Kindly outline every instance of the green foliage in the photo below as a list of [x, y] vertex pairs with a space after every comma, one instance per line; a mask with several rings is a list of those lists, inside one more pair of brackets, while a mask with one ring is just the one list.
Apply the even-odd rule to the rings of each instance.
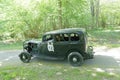
[[[79, 27], [83, 27], [88, 29], [92, 28], [91, 23], [92, 25], [92, 21], [90, 9], [90, 5], [88, 0], [61, 0], [62, 2], [61, 11], [62, 13], [60, 16], [59, 11], [59, 7], [58, 0], [0, 0], [0, 40], [2, 40], [11, 39], [11, 38], [19, 41], [20, 40], [32, 38], [39, 38], [44, 32], [60, 28], [59, 17], [61, 16], [62, 20], [62, 28]], [[104, 27], [109, 26], [120, 25], [120, 12], [119, 8], [120, 8], [119, 4], [120, 2], [118, 1], [113, 3], [109, 3], [103, 4], [101, 3], [100, 7], [100, 11], [99, 22], [100, 26], [104, 28]]]
[[[8, 39], [6, 35], [4, 34], [8, 33], [6, 34], [11, 38], [13, 38], [17, 40], [32, 38], [36, 38], [41, 37], [42, 34], [47, 31], [51, 30], [58, 29], [59, 25], [58, 15], [59, 17], [58, 10], [58, 5], [57, 0], [33, 0], [35, 1], [29, 0], [24, 1], [22, 0], [12, 0], [8, 1], [6, 0], [2, 0], [0, 4], [3, 6], [1, 7], [0, 8], [1, 13], [2, 11], [2, 15], [0, 15], [0, 17], [4, 17], [1, 19], [0, 20], [0, 28], [3, 30], [1, 30], [2, 34], [0, 36], [4, 36]], [[63, 24], [64, 28], [69, 27], [80, 27], [81, 23], [79, 23], [81, 18], [83, 18], [84, 12], [84, 8], [83, 10], [85, 3], [84, 5], [85, 1], [83, 0], [75, 0], [68, 1], [70, 0], [64, 0], [66, 1], [62, 1], [62, 14]], [[4, 40], [4, 38], [1, 39]], [[2, 32], [3, 31], [4, 29], [4, 32]], [[80, 12], [77, 12], [78, 11]]]
[[16, 50], [24, 48], [23, 47], [22, 44], [23, 46], [23, 42], [14, 42], [14, 41], [9, 39], [8, 41], [0, 42], [0, 50]]
[[89, 15], [89, 11], [86, 9], [88, 8], [87, 1], [85, 0], [67, 0], [63, 1], [63, 24], [64, 28], [67, 27], [85, 27], [90, 24], [87, 22], [86, 21], [90, 18], [87, 18], [91, 15]]
[[109, 26], [113, 26], [111, 27], [118, 26], [120, 25], [120, 15], [119, 17], [120, 13], [120, 4], [119, 6], [120, 2], [119, 0], [115, 0], [117, 1], [106, 3], [107, 4], [102, 4], [101, 7], [101, 17], [100, 15], [101, 22], [100, 22], [102, 27]]
[[[61, 62], [56, 62], [58, 61], [54, 62], [50, 61], [46, 62], [45, 61], [41, 61], [41, 62], [26, 64], [22, 64], [22, 65], [5, 67], [0, 68], [0, 79], [3, 80], [34, 80], [32, 79], [37, 80], [49, 80], [47, 79], [52, 80], [89, 80], [87, 79], [92, 80], [105, 80], [103, 79], [112, 80], [118, 80], [120, 79], [119, 74], [120, 74], [118, 70], [118, 72], [113, 71], [113, 70], [117, 70], [119, 68], [112, 68], [113, 72], [106, 70], [110, 68], [104, 68], [85, 66], [86, 65], [79, 67], [71, 67], [71, 66], [66, 64], [65, 62], [65, 64]], [[103, 71], [103, 72], [96, 70], [98, 69]]]
[[120, 35], [119, 37], [120, 33], [120, 27], [113, 28], [109, 27], [110, 28], [105, 28], [103, 29], [101, 28], [88, 31], [88, 32], [90, 36], [90, 38], [89, 36], [91, 44], [93, 44], [95, 46], [106, 46], [110, 48], [116, 47], [120, 47]]

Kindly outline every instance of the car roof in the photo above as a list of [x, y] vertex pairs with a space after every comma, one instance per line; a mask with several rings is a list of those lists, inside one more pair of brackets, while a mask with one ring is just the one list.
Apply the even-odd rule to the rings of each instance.
[[45, 35], [50, 34], [54, 34], [67, 33], [77, 33], [75, 32], [81, 33], [85, 33], [86, 32], [84, 28], [68, 28], [64, 29], [61, 29], [48, 32], [45, 33]]

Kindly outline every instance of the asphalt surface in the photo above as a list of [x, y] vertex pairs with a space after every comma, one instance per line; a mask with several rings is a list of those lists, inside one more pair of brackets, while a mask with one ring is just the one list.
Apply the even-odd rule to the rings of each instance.
[[[83, 66], [88, 66], [103, 67], [108, 67], [106, 68], [115, 67], [120, 67], [120, 46], [119, 48], [115, 48], [109, 49], [103, 46], [101, 47], [99, 47], [94, 49], [95, 53], [94, 59], [85, 60]], [[22, 50], [9, 50], [7, 51], [0, 51], [0, 67], [4, 66], [15, 65], [20, 65], [25, 64], [21, 62], [18, 56]], [[50, 63], [63, 64], [63, 63], [67, 65], [68, 65], [67, 61], [63, 62], [55, 62], [51, 61], [51, 63], [49, 60]], [[36, 59], [35, 59], [30, 62], [35, 62], [37, 60], [39, 62], [42, 60]]]
[[9, 50], [5, 51], [0, 51], [0, 67], [2, 66], [6, 66], [9, 65], [7, 66], [11, 65], [15, 65], [20, 64], [21, 61], [20, 61], [18, 56], [22, 50]]
[[118, 67], [116, 68], [120, 67], [120, 47], [116, 48], [112, 48], [110, 49], [104, 46], [100, 47], [95, 48], [94, 52], [95, 50], [95, 55], [94, 59], [88, 60], [85, 61], [85, 65], [91, 66], [89, 65], [100, 67], [104, 67], [102, 68], [106, 67], [105, 68], [115, 67], [113, 68]]

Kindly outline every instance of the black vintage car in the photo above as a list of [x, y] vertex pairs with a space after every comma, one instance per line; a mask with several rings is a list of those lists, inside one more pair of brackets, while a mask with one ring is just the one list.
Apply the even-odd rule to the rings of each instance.
[[86, 59], [92, 59], [94, 55], [93, 54], [93, 47], [91, 46], [87, 46], [87, 34], [85, 30], [86, 29], [76, 28], [69, 28], [67, 29], [62, 29], [49, 32], [45, 33], [42, 38], [42, 41], [32, 40], [25, 41], [23, 44], [23, 52], [21, 52], [19, 56], [21, 61], [25, 62], [23, 63], [28, 63], [31, 59], [31, 57], [36, 56], [49, 59], [49, 58], [54, 59], [60, 59], [65, 60], [63, 59], [68, 59], [68, 61], [71, 65], [75, 66], [79, 66], [82, 65], [83, 61]]

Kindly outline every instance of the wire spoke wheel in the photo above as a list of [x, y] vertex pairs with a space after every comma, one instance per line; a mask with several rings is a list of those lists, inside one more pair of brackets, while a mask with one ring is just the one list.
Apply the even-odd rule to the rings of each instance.
[[31, 55], [27, 52], [22, 52], [19, 56], [21, 61], [25, 63], [28, 63], [31, 59]]
[[73, 52], [68, 55], [68, 59], [69, 63], [73, 66], [81, 66], [83, 62], [83, 58], [81, 54], [77, 52]]

